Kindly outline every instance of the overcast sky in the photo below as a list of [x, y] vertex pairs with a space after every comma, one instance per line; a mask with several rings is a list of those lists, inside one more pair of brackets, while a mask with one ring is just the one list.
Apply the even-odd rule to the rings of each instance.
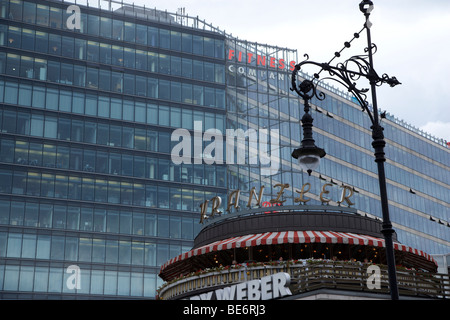
[[[379, 75], [386, 73], [390, 76], [395, 76], [403, 84], [392, 88], [387, 85], [377, 88], [377, 95], [379, 108], [388, 112], [414, 126], [424, 130], [437, 137], [450, 141], [450, 12], [450, 0], [374, 0], [374, 9], [371, 14], [372, 30], [372, 40], [379, 48], [374, 57], [374, 66]], [[341, 49], [345, 41], [350, 41], [354, 33], [360, 31], [364, 22], [364, 16], [359, 10], [360, 0], [177, 0], [134, 0], [135, 4], [174, 12], [183, 6], [189, 16], [196, 16], [236, 37], [245, 40], [284, 47], [297, 50], [299, 59], [307, 52], [311, 61], [328, 62], [335, 52]], [[365, 35], [352, 43], [352, 48], [347, 51], [350, 55], [362, 53], [367, 44]], [[367, 86], [362, 79], [361, 85]]]

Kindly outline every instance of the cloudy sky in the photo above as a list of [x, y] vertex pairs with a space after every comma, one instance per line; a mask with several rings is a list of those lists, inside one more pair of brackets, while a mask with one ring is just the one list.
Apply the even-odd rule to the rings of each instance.
[[[381, 75], [386, 73], [390, 76], [395, 76], [403, 84], [394, 88], [384, 85], [377, 90], [379, 109], [388, 111], [396, 117], [439, 138], [450, 141], [450, 82], [449, 78], [450, 66], [450, 0], [373, 0], [375, 6], [371, 14], [372, 30], [372, 40], [379, 48], [374, 57], [375, 70]], [[311, 61], [328, 62], [335, 52], [342, 48], [344, 42], [350, 40], [355, 32], [360, 32], [365, 19], [358, 7], [360, 0], [225, 0], [155, 0], [151, 1], [135, 0], [135, 4], [173, 12], [182, 7], [189, 16], [196, 16], [240, 39], [294, 49], [298, 50], [299, 59], [307, 52]], [[352, 43], [352, 48], [347, 51], [350, 55], [362, 53], [367, 43], [365, 36]]]

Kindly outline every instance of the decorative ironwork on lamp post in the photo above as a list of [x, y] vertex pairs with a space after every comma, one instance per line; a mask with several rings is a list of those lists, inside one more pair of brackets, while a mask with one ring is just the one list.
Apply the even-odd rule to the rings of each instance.
[[[320, 158], [325, 156], [325, 151], [315, 146], [312, 137], [312, 118], [309, 114], [309, 101], [314, 97], [320, 100], [325, 100], [325, 94], [317, 90], [320, 81], [327, 80], [337, 81], [353, 94], [363, 110], [367, 112], [372, 124], [372, 145], [374, 149], [375, 161], [377, 163], [381, 201], [383, 222], [381, 231], [384, 237], [385, 241], [391, 299], [395, 300], [399, 299], [396, 275], [394, 250], [392, 236], [394, 232], [389, 214], [385, 172], [384, 166], [385, 158], [384, 148], [386, 144], [384, 139], [383, 128], [380, 124], [380, 117], [377, 104], [376, 87], [385, 83], [393, 87], [401, 83], [394, 77], [390, 77], [386, 74], [379, 76], [373, 68], [373, 55], [377, 49], [376, 45], [372, 43], [370, 29], [372, 25], [369, 19], [373, 6], [373, 2], [369, 0], [364, 0], [358, 5], [365, 18], [364, 27], [357, 33], [353, 37], [349, 42], [345, 42], [343, 47], [339, 52], [335, 52], [334, 57], [327, 63], [319, 63], [309, 60], [309, 55], [305, 55], [306, 60], [296, 65], [292, 75], [292, 90], [304, 99], [305, 113], [302, 119], [302, 124], [304, 132], [304, 137], [300, 148], [293, 151], [292, 156], [300, 161], [302, 167], [301, 159], [307, 163], [315, 161], [314, 168], [307, 169], [309, 174], [318, 166]], [[332, 67], [331, 63], [335, 58], [339, 58], [343, 50], [350, 47], [353, 40], [357, 39], [364, 30], [366, 30], [368, 47], [364, 49], [367, 54], [354, 56], [343, 62]], [[314, 75], [312, 80], [305, 79], [297, 86], [297, 75], [302, 66], [307, 64], [319, 67], [320, 71]], [[372, 100], [372, 111], [369, 106], [366, 93], [370, 92], [368, 88], [358, 88], [355, 81], [361, 78], [365, 78], [369, 81]], [[328, 72], [329, 76], [320, 80], [320, 74], [324, 71]], [[350, 71], [350, 67], [356, 68]]]

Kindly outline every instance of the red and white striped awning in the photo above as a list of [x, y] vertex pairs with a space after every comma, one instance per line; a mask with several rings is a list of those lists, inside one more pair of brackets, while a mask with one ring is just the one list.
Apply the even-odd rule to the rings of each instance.
[[[175, 263], [197, 256], [228, 249], [249, 247], [253, 246], [292, 243], [323, 243], [357, 245], [362, 245], [378, 247], [385, 247], [384, 239], [359, 234], [329, 231], [284, 231], [282, 232], [270, 232], [240, 236], [218, 241], [212, 243], [189, 251], [171, 259], [161, 266], [161, 274], [167, 268]], [[419, 250], [394, 242], [394, 250], [410, 253], [422, 257], [431, 262], [435, 263], [434, 259], [429, 255]]]

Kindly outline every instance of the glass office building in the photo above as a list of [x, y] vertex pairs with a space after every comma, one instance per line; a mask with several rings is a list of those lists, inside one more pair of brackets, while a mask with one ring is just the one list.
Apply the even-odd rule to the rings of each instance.
[[[292, 150], [300, 145], [302, 101], [289, 90], [292, 63], [298, 60], [296, 51], [236, 39], [196, 18], [122, 4], [103, 9], [59, 1], [0, 0], [0, 299], [48, 298], [154, 298], [162, 281], [158, 277], [160, 266], [171, 258], [190, 249], [200, 228], [201, 204], [217, 195], [223, 199], [220, 210], [226, 213], [227, 197], [239, 188], [241, 208], [246, 206], [253, 187], [265, 186], [263, 200], [268, 201], [278, 194], [277, 184], [289, 184], [283, 195], [284, 204], [295, 204], [296, 190], [310, 183], [309, 204], [321, 204], [319, 196], [323, 184], [330, 183], [330, 204], [336, 204], [343, 185], [352, 187], [354, 207], [362, 214], [381, 218], [377, 176], [371, 144], [369, 119], [347, 95], [331, 88], [323, 88], [328, 97], [323, 101], [314, 101], [314, 139], [328, 153], [312, 176], [302, 172], [291, 156]], [[391, 217], [400, 242], [431, 254], [447, 254], [450, 249], [450, 153], [444, 142], [430, 137], [387, 114], [384, 124], [387, 143], [387, 172]], [[220, 160], [219, 144], [209, 153], [213, 140], [206, 137], [208, 132], [219, 142], [219, 133], [225, 134], [228, 129], [257, 137], [256, 143], [246, 142], [245, 154]], [[191, 136], [192, 150], [182, 150], [192, 156], [181, 163], [173, 161], [173, 152], [182, 140], [172, 136], [177, 128]], [[233, 151], [224, 138], [222, 156]], [[201, 131], [200, 146], [194, 144]]]

